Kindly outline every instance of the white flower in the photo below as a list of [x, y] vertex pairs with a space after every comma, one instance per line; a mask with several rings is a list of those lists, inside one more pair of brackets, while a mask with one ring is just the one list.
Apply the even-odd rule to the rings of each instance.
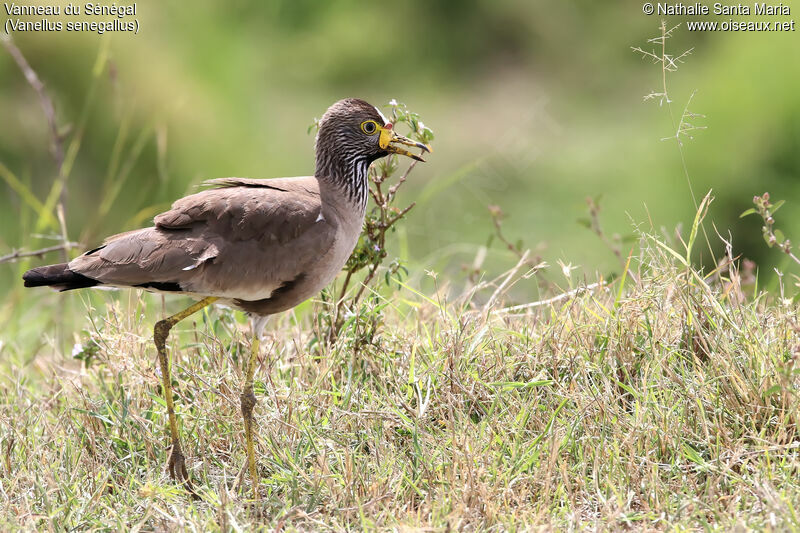
[[578, 266], [574, 266], [570, 263], [565, 263], [558, 259], [557, 262], [561, 268], [563, 274], [565, 278], [570, 279], [572, 271], [579, 268]]

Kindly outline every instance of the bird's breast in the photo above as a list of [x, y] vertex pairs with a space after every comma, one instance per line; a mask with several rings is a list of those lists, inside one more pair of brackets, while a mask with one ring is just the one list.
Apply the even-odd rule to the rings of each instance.
[[330, 283], [341, 271], [353, 251], [360, 235], [363, 222], [363, 216], [342, 217], [335, 211], [322, 210], [317, 218], [317, 223], [320, 227], [317, 239], [312, 252], [307, 258], [296, 263], [291, 275], [280, 281], [277, 287], [273, 287], [272, 293], [267, 298], [255, 298], [248, 295], [233, 302], [235, 306], [245, 311], [261, 315], [273, 314], [287, 310], [315, 296]]

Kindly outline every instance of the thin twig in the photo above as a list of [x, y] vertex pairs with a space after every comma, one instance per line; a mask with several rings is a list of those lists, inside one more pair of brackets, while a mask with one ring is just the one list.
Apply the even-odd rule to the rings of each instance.
[[[385, 248], [386, 233], [416, 205], [414, 202], [402, 209], [395, 208], [391, 205], [399, 188], [406, 180], [410, 173], [416, 165], [417, 161], [413, 161], [396, 183], [390, 187], [385, 194], [381, 186], [390, 175], [385, 166], [379, 174], [373, 174], [371, 178], [372, 185], [369, 189], [369, 193], [377, 209], [377, 220], [367, 219], [365, 233], [374, 243], [376, 255], [370, 259], [369, 263], [348, 269], [346, 278], [342, 286], [338, 297], [334, 303], [333, 321], [329, 333], [330, 340], [334, 338], [343, 324], [342, 313], [346, 304], [351, 309], [355, 308], [375, 276], [386, 255]], [[367, 274], [353, 297], [347, 301], [345, 299], [353, 274], [365, 266], [368, 270]], [[394, 212], [394, 216], [389, 215]]]
[[506, 288], [514, 276], [518, 271], [527, 261], [528, 257], [530, 254], [530, 250], [525, 250], [515, 267], [510, 270], [505, 278], [497, 288], [484, 306], [483, 308], [483, 312], [488, 312]]
[[59, 197], [57, 207], [58, 219], [62, 236], [63, 260], [67, 261], [71, 244], [67, 238], [66, 217], [66, 176], [63, 169], [64, 159], [63, 139], [59, 131], [54, 105], [52, 100], [46, 92], [44, 84], [30, 65], [20, 50], [15, 44], [11, 36], [0, 33], [0, 41], [16, 63], [26, 80], [36, 93], [47, 122], [50, 135], [50, 151], [55, 162], [57, 170], [57, 179], [59, 190]]
[[399, 188], [406, 180], [408, 176], [418, 163], [415, 159], [399, 179], [396, 184], [390, 187], [386, 197], [391, 200], [394, 196]]
[[43, 257], [45, 254], [57, 251], [64, 250], [65, 244], [70, 247], [75, 247], [79, 244], [75, 242], [65, 242], [67, 243], [48, 247], [42, 249], [31, 251], [22, 251], [16, 250], [9, 254], [0, 257], [0, 263], [11, 262], [20, 259], [30, 257]]
[[510, 313], [528, 310], [543, 306], [549, 305], [584, 293], [605, 286], [605, 283], [601, 282], [596, 282], [558, 295], [548, 299], [528, 303], [499, 309], [494, 311], [497, 313]]
[[399, 220], [405, 216], [410, 210], [416, 206], [416, 202], [413, 202], [405, 208], [401, 210], [398, 214], [391, 218], [386, 222], [382, 224], [382, 227], [387, 229], [397, 222]]
[[51, 136], [51, 152], [60, 171], [64, 158], [63, 144], [58, 129], [53, 102], [45, 91], [44, 85], [18, 48], [14, 43], [11, 37], [7, 35], [0, 34], [0, 40], [5, 48], [15, 61], [29, 84], [36, 92], [47, 121]]

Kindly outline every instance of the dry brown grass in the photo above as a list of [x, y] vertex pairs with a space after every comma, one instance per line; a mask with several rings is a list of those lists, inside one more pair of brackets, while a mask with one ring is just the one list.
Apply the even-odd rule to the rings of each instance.
[[276, 319], [257, 377], [258, 458], [262, 498], [256, 505], [234, 487], [245, 460], [238, 400], [241, 360], [248, 343], [241, 316], [216, 310], [184, 325], [172, 341], [178, 406], [189, 468], [203, 499], [195, 501], [165, 476], [166, 420], [150, 337], [152, 322], [140, 297], [109, 299], [106, 309], [91, 309], [83, 346], [94, 343], [87, 366], [45, 347], [40, 354], [41, 375], [24, 362], [30, 359], [6, 344], [2, 376], [0, 497], [4, 506], [1, 528], [51, 529], [234, 530], [260, 526], [290, 530], [426, 529], [431, 530], [625, 529], [662, 530], [747, 528], [781, 530], [797, 528], [798, 476], [798, 304], [768, 295], [747, 295], [740, 274], [732, 265], [706, 276], [681, 262], [687, 254], [644, 234], [626, 275], [611, 283], [519, 312], [504, 311], [502, 297], [485, 313], [481, 305], [497, 289], [494, 283], [445, 302], [445, 291], [426, 296], [406, 287], [386, 297], [375, 294], [365, 300], [333, 344], [327, 344], [319, 314], [330, 308], [317, 301], [308, 312]]

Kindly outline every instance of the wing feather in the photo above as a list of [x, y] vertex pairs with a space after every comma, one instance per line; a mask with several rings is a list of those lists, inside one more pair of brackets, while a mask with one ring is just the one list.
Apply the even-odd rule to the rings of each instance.
[[102, 246], [75, 259], [68, 265], [71, 270], [109, 285], [130, 286], [157, 283], [176, 283], [186, 292], [250, 299], [254, 295], [262, 297], [298, 275], [324, 251], [333, 244], [335, 228], [320, 222], [321, 203], [315, 178], [287, 178], [272, 180], [247, 180], [239, 178], [228, 178], [210, 182], [220, 187], [199, 192], [177, 200], [170, 210], [155, 217], [155, 226], [113, 236]]

